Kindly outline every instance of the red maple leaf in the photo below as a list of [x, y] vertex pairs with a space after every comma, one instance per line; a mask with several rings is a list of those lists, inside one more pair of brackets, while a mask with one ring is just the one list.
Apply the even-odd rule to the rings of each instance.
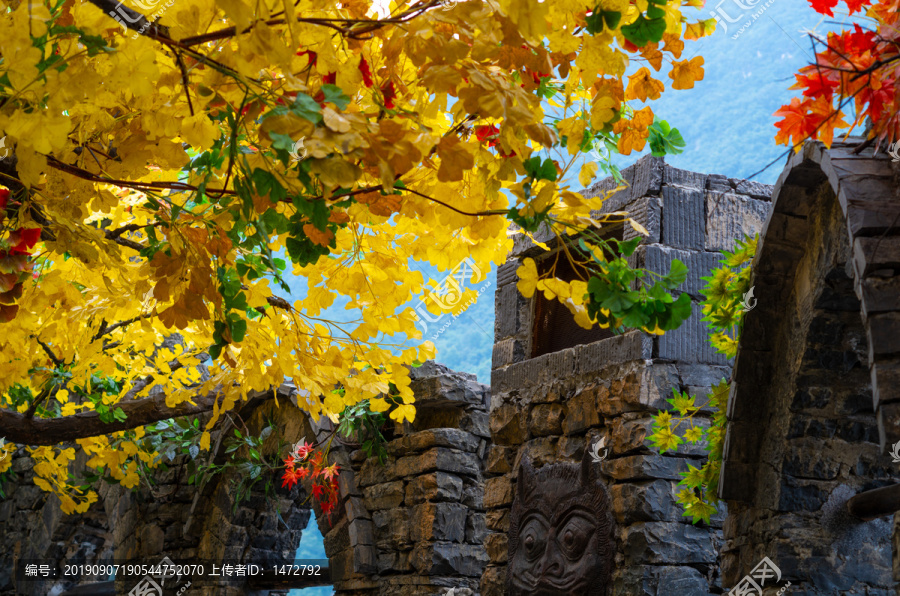
[[372, 76], [369, 65], [364, 57], [361, 57], [359, 65], [359, 69], [361, 74], [363, 78], [364, 85], [367, 87], [372, 87], [373, 83]]
[[317, 53], [310, 50], [304, 51], [299, 51], [295, 54], [298, 56], [307, 55], [309, 56], [309, 66], [315, 66], [317, 62]]
[[325, 493], [325, 487], [318, 483], [313, 483], [312, 490], [313, 496], [317, 501], [321, 503], [322, 499], [321, 498]]
[[10, 191], [5, 188], [0, 188], [0, 210], [4, 210], [7, 206], [10, 195]]
[[282, 477], [283, 481], [282, 487], [289, 486], [287, 487], [291, 488], [297, 483], [300, 478], [298, 471], [292, 468], [288, 468], [284, 473]]
[[832, 10], [837, 4], [838, 0], [810, 0], [810, 4], [813, 9], [820, 14], [824, 14], [830, 17], [834, 16]]
[[313, 450], [313, 445], [305, 442], [301, 445], [298, 445], [295, 449], [293, 453], [299, 461], [305, 460], [308, 456]]
[[795, 144], [803, 140], [813, 129], [809, 127], [808, 116], [808, 106], [812, 103], [809, 99], [802, 101], [797, 98], [792, 98], [790, 105], [784, 105], [773, 115], [783, 119], [774, 124], [779, 130], [775, 138], [777, 144]]
[[30, 250], [37, 242], [40, 238], [41, 228], [20, 228], [10, 234], [7, 241], [10, 245], [9, 254], [29, 254]]
[[329, 481], [335, 478], [335, 477], [339, 472], [339, 464], [333, 464], [325, 468], [324, 468], [322, 472], [325, 479]]
[[392, 81], [387, 81], [389, 82], [380, 89], [382, 93], [384, 98], [384, 104], [385, 108], [390, 109], [394, 109], [395, 107], [394, 100], [396, 96], [396, 92]]
[[870, 0], [845, 0], [849, 10], [849, 14], [851, 15], [862, 10], [864, 6], [870, 5]]
[[323, 83], [325, 84], [329, 84], [334, 85], [336, 81], [336, 72], [331, 72], [323, 77]]
[[[494, 125], [478, 125], [474, 129], [476, 136], [480, 142], [483, 142], [498, 134], [499, 134], [499, 128]], [[491, 146], [495, 143], [496, 139], [490, 139]]]
[[292, 455], [287, 458], [283, 460], [285, 464], [286, 467], [290, 469], [294, 468], [295, 460], [293, 456], [294, 455]]

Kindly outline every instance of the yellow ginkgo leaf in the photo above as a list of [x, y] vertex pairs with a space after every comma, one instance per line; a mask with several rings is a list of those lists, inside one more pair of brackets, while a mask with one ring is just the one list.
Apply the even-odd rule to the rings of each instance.
[[519, 292], [526, 298], [531, 298], [535, 291], [538, 279], [538, 274], [535, 262], [530, 258], [526, 258], [516, 272], [519, 278], [517, 285]]

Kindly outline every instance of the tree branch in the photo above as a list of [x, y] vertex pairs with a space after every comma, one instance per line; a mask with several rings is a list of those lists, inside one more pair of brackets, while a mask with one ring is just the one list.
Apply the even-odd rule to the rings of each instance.
[[[128, 417], [124, 420], [105, 423], [100, 420], [99, 414], [93, 411], [83, 412], [59, 418], [29, 418], [17, 412], [6, 410], [0, 410], [0, 436], [4, 436], [8, 442], [38, 446], [48, 446], [135, 428], [160, 421], [183, 416], [201, 414], [212, 410], [220, 394], [214, 393], [201, 397], [194, 397], [195, 404], [183, 403], [173, 408], [167, 407], [165, 395], [137, 400], [119, 402], [113, 405], [122, 409]], [[267, 400], [273, 398], [276, 394], [280, 397], [290, 399], [290, 387], [283, 384], [279, 389], [249, 394], [251, 399]]]

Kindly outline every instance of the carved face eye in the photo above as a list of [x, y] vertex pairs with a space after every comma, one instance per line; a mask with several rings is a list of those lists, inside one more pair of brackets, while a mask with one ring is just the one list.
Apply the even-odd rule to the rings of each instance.
[[595, 522], [581, 513], [576, 513], [569, 517], [562, 526], [558, 536], [558, 540], [561, 550], [566, 557], [573, 560], [580, 558], [584, 553], [593, 534], [596, 528]]
[[543, 555], [545, 549], [547, 532], [547, 527], [537, 519], [533, 519], [527, 521], [520, 533], [520, 538], [524, 554], [528, 560], [534, 560]]

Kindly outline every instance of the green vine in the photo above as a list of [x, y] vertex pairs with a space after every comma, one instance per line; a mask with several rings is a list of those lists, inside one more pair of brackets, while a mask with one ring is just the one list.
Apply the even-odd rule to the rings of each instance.
[[[718, 511], [719, 501], [717, 495], [726, 425], [726, 408], [730, 385], [728, 380], [722, 379], [709, 393], [705, 402], [699, 405], [695, 403], [695, 397], [673, 388], [674, 397], [668, 400], [677, 416], [673, 418], [672, 411], [664, 411], [653, 417], [653, 432], [649, 438], [655, 448], [662, 453], [676, 450], [684, 442], [702, 445], [708, 453], [707, 461], [699, 468], [689, 465], [679, 485], [685, 487], [677, 493], [677, 501], [684, 509], [683, 516], [690, 516], [694, 525], [699, 521], [710, 522], [710, 517]], [[736, 354], [745, 312], [754, 306], [750, 285], [751, 263], [756, 251], [758, 236], [737, 241], [734, 252], [724, 251], [720, 267], [712, 271], [712, 275], [703, 278], [707, 283], [702, 292], [705, 298], [702, 304], [704, 318], [710, 328], [709, 342], [718, 352], [732, 359]], [[712, 410], [709, 428], [704, 428], [696, 417]], [[686, 426], [682, 437], [676, 432], [682, 425]]]

